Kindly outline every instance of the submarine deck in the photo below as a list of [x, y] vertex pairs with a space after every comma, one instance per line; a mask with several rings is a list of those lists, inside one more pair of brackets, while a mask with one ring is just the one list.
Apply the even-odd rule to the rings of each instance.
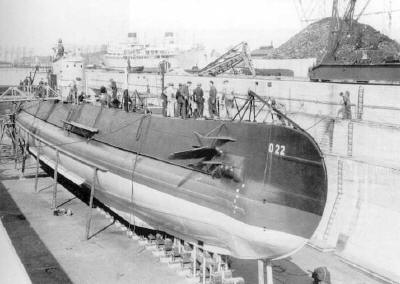
[[[124, 233], [96, 211], [94, 211], [92, 226], [93, 238], [85, 240], [85, 228], [88, 209], [86, 202], [87, 196], [78, 195], [73, 185], [61, 179], [58, 189], [58, 205], [65, 208], [72, 208], [73, 216], [54, 216], [51, 209], [52, 191], [49, 187], [53, 182], [52, 178], [47, 172], [42, 170], [38, 182], [39, 193], [34, 193], [34, 182], [35, 160], [30, 156], [26, 163], [27, 167], [24, 177], [20, 179], [20, 171], [14, 168], [14, 161], [3, 157], [0, 166], [0, 195], [4, 201], [0, 205], [0, 212], [7, 211], [6, 205], [14, 204], [13, 212], [17, 212], [21, 218], [14, 218], [12, 222], [6, 222], [6, 217], [2, 217], [2, 223], [5, 228], [28, 275], [33, 283], [53, 283], [57, 280], [61, 283], [132, 283], [133, 279], [137, 283], [190, 283], [187, 278], [177, 275], [176, 271], [163, 264], [148, 251], [131, 239]], [[355, 269], [342, 262], [336, 255], [319, 252], [310, 247], [306, 246], [290, 258], [274, 262], [273, 266], [275, 283], [295, 283], [300, 284], [311, 283], [310, 271], [319, 266], [327, 266], [331, 273], [332, 283], [382, 283]], [[257, 283], [257, 263], [253, 261], [247, 261], [232, 259], [232, 267], [234, 275], [243, 277], [247, 283]], [[33, 241], [41, 250], [26, 250]], [[3, 266], [0, 270], [0, 275], [4, 275], [1, 269], [8, 269]], [[0, 145], [3, 149], [8, 145]]]

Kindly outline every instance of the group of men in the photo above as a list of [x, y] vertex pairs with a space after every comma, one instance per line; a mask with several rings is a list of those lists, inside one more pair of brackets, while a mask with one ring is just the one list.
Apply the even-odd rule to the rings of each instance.
[[118, 93], [118, 91], [116, 83], [113, 79], [110, 79], [110, 84], [109, 86], [111, 90], [111, 94], [109, 95], [108, 96], [106, 87], [102, 86], [100, 89], [100, 101], [101, 105], [111, 107], [119, 107], [120, 103], [120, 102], [117, 95]]
[[26, 79], [20, 81], [19, 85], [19, 89], [23, 91], [29, 92], [33, 92], [37, 97], [42, 98], [47, 97], [49, 92], [49, 87], [48, 83], [43, 81], [43, 79], [40, 80], [38, 85], [33, 85], [33, 81], [32, 78], [28, 77], [24, 78]]
[[221, 93], [222, 97], [218, 96], [218, 92], [213, 81], [209, 82], [208, 96], [206, 99], [201, 83], [197, 84], [196, 88], [192, 89], [192, 83], [189, 81], [185, 84], [180, 83], [175, 90], [173, 83], [169, 83], [167, 87], [162, 94], [163, 104], [163, 115], [169, 117], [194, 118], [205, 118], [204, 107], [207, 98], [208, 117], [212, 119], [215, 117], [221, 117], [221, 110], [225, 110], [225, 114], [226, 118], [230, 118], [231, 108], [233, 108], [233, 91], [229, 92], [226, 87], [228, 81], [224, 81], [224, 87]]
[[[163, 116], [168, 117], [192, 118], [201, 119], [207, 117], [211, 119], [218, 118], [227, 119], [231, 119], [235, 107], [234, 102], [235, 92], [228, 87], [228, 80], [224, 80], [221, 92], [218, 92], [213, 81], [209, 82], [208, 96], [206, 96], [201, 83], [198, 83], [196, 87], [192, 89], [192, 82], [181, 83], [175, 88], [173, 83], [169, 83], [161, 94], [162, 102], [162, 112]], [[102, 86], [100, 89], [100, 101], [101, 105], [111, 107], [122, 108], [128, 113], [134, 103], [127, 89], [124, 90], [122, 97], [118, 97], [118, 89], [115, 81], [111, 79], [110, 84], [111, 94], [108, 96], [106, 87]], [[338, 116], [341, 115], [343, 119], [352, 119], [350, 94], [347, 90], [345, 93], [340, 93], [342, 100], [342, 106], [338, 112]], [[268, 104], [284, 112], [284, 105], [277, 103], [274, 98], [268, 98]], [[76, 99], [77, 93], [76, 84], [71, 89]], [[207, 103], [208, 114], [205, 114], [205, 103]], [[276, 119], [281, 120], [278, 114]]]
[[122, 95], [123, 96], [118, 96], [118, 90], [116, 82], [112, 79], [110, 79], [110, 83], [109, 87], [111, 90], [111, 94], [107, 94], [107, 89], [105, 86], [101, 86], [100, 89], [100, 96], [99, 101], [102, 106], [113, 108], [123, 108], [128, 113], [131, 109], [136, 107], [136, 101], [135, 97], [130, 97], [128, 89], [124, 89]]

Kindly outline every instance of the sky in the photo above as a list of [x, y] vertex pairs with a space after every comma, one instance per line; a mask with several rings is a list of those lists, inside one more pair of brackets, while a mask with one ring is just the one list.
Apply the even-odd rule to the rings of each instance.
[[[59, 38], [63, 39], [64, 43], [74, 45], [95, 45], [124, 41], [128, 32], [137, 32], [140, 39], [151, 42], [161, 38], [164, 32], [170, 31], [175, 33], [178, 43], [184, 44], [203, 43], [207, 48], [221, 51], [241, 41], [247, 41], [251, 49], [272, 43], [277, 47], [306, 26], [300, 20], [301, 10], [297, 9], [295, 3], [303, 2], [303, 9], [308, 17], [321, 17], [322, 0], [162, 0], [0, 0], [0, 46], [6, 47], [19, 46], [25, 46], [35, 49], [35, 53], [46, 55], [51, 53], [51, 49]], [[362, 20], [385, 32], [387, 14], [362, 18]], [[384, 2], [393, 1], [393, 9], [400, 8], [400, 0], [374, 0], [366, 12], [384, 10]], [[400, 40], [400, 13], [393, 14], [392, 37]], [[330, 12], [330, 4], [326, 4], [324, 8], [326, 14]]]

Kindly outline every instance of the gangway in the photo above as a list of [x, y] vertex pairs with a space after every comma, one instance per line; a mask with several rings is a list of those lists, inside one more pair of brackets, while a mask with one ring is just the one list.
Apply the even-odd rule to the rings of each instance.
[[[242, 42], [237, 45], [229, 50], [224, 54], [218, 58], [201, 69], [198, 74], [201, 76], [207, 75], [216, 76], [220, 74], [224, 73], [229, 70], [236, 70], [233, 68], [248, 69], [253, 76], [257, 75], [256, 74], [252, 62], [251, 57], [248, 50], [248, 46], [246, 42]], [[242, 63], [244, 63], [244, 67], [239, 67], [237, 66]]]
[[33, 87], [35, 86], [30, 86], [26, 91], [22, 90], [15, 86], [11, 86], [4, 92], [0, 96], [0, 103], [9, 102], [14, 102], [33, 101], [42, 99], [45, 100], [62, 100], [61, 95], [56, 92], [56, 91], [49, 87], [48, 86], [45, 90], [44, 96], [42, 97], [39, 96], [37, 90]]

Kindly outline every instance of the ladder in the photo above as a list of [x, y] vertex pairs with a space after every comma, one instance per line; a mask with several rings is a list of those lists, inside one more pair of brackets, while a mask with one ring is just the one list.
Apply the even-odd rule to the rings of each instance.
[[338, 209], [343, 193], [343, 161], [338, 159], [337, 185], [337, 195], [335, 200], [333, 206], [331, 213], [329, 217], [325, 231], [323, 235], [323, 241], [327, 241], [333, 225]]
[[358, 96], [357, 113], [357, 119], [362, 120], [363, 113], [364, 101], [364, 88], [361, 86], [360, 85], [358, 92]]
[[347, 143], [347, 156], [351, 157], [353, 153], [353, 145], [354, 129], [354, 125], [352, 121], [351, 120], [348, 124], [348, 128]]

